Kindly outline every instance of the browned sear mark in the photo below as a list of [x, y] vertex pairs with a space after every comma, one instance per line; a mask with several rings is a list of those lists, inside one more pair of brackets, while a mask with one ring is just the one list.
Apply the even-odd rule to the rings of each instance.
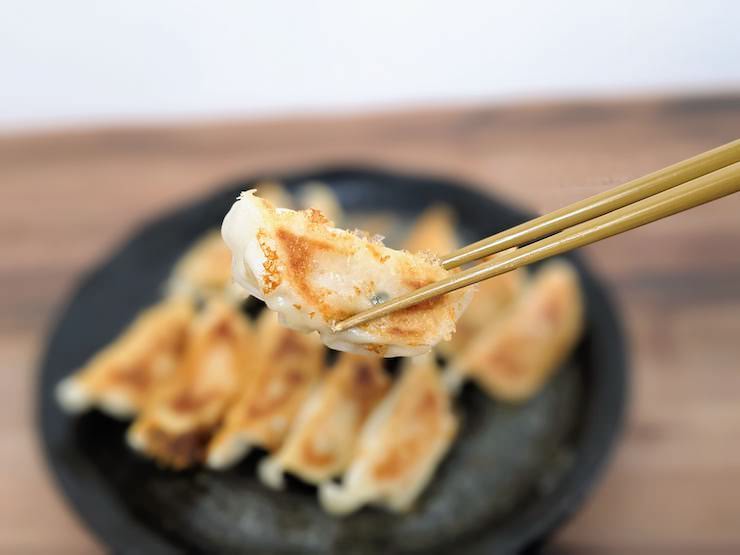
[[191, 413], [195, 412], [207, 404], [213, 398], [209, 395], [202, 395], [198, 396], [189, 391], [184, 391], [173, 400], [170, 405], [173, 411], [180, 413]]
[[542, 313], [546, 321], [551, 324], [556, 324], [562, 320], [564, 312], [567, 308], [561, 304], [558, 299], [549, 299], [542, 308]]
[[[296, 288], [304, 300], [310, 305], [318, 308], [326, 320], [340, 320], [349, 316], [343, 311], [337, 311], [325, 303], [323, 299], [325, 292], [310, 283], [311, 266], [316, 252], [330, 252], [342, 253], [335, 245], [314, 239], [297, 235], [287, 229], [281, 227], [276, 230], [276, 237], [281, 247], [281, 251], [285, 253], [285, 262], [287, 266], [286, 276]], [[308, 316], [312, 317], [316, 313], [311, 311]]]
[[486, 360], [486, 367], [497, 370], [495, 373], [503, 377], [514, 378], [520, 377], [526, 372], [522, 362], [516, 354], [527, 347], [524, 341], [511, 338], [502, 343], [497, 350], [490, 354]]
[[179, 470], [204, 462], [207, 454], [207, 447], [212, 436], [215, 428], [209, 427], [194, 430], [185, 434], [173, 435], [158, 428], [150, 429], [148, 434], [149, 448], [152, 453], [161, 464]]
[[314, 208], [310, 208], [307, 210], [309, 213], [309, 221], [314, 224], [324, 225], [331, 224], [330, 220], [319, 210]]
[[263, 279], [263, 292], [267, 294], [271, 293], [274, 289], [278, 287], [282, 281], [279, 265], [279, 258], [277, 252], [268, 244], [266, 231], [263, 229], [259, 229], [256, 235], [257, 240], [266, 259], [263, 265], [265, 272]]
[[296, 332], [289, 331], [285, 331], [282, 336], [278, 345], [273, 354], [274, 358], [281, 358], [290, 355], [302, 355], [307, 352], [307, 348], [300, 339], [296, 336]]
[[403, 337], [409, 339], [421, 339], [425, 334], [424, 330], [409, 328], [405, 328], [398, 326], [391, 326], [387, 328], [387, 332], [392, 336], [399, 337]]
[[234, 332], [230, 322], [227, 320], [223, 320], [216, 325], [212, 330], [213, 336], [218, 338], [229, 339], [233, 338]]
[[288, 372], [285, 377], [285, 381], [292, 387], [296, 387], [302, 384], [306, 379], [303, 373], [300, 369], [295, 369]]
[[382, 254], [382, 250], [379, 246], [372, 243], [368, 243], [367, 246], [371, 254], [376, 260], [382, 264], [390, 259], [390, 255], [386, 255]]
[[111, 373], [111, 382], [122, 384], [142, 393], [148, 389], [152, 381], [151, 376], [146, 365], [142, 364], [137, 366], [122, 369], [118, 371]]
[[364, 344], [363, 347], [367, 350], [375, 353], [382, 356], [386, 352], [387, 348], [385, 345], [376, 344], [372, 344], [368, 343], [370, 344]]
[[386, 455], [379, 463], [374, 466], [373, 471], [374, 476], [380, 480], [389, 480], [400, 477], [408, 468], [413, 466], [413, 461], [418, 458], [421, 447], [420, 442], [416, 439], [411, 438], [389, 450]]
[[373, 377], [371, 369], [369, 365], [365, 363], [359, 363], [354, 369], [354, 384], [360, 388], [364, 388], [368, 386], [374, 382]]
[[429, 311], [446, 302], [446, 300], [443, 295], [439, 295], [402, 309], [398, 310], [393, 313], [389, 316], [398, 315], [407, 315], [425, 311]]
[[316, 451], [311, 441], [305, 441], [302, 446], [302, 451], [303, 457], [312, 467], [327, 467], [334, 463], [336, 456], [333, 452], [320, 453]]

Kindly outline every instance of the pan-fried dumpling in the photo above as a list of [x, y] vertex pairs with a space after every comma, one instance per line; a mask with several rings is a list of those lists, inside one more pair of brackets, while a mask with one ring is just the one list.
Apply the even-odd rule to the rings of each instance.
[[[298, 194], [298, 197], [302, 208], [307, 209], [315, 209], [319, 211], [332, 222], [339, 223], [343, 220], [344, 216], [342, 207], [332, 189], [320, 182], [309, 182], [302, 186]], [[271, 201], [274, 206], [286, 206], [281, 204], [277, 203]], [[260, 194], [262, 198], [266, 197]]]
[[[450, 340], [440, 342], [437, 346], [438, 352], [450, 357], [462, 352], [476, 334], [485, 326], [502, 315], [511, 305], [520, 293], [526, 278], [526, 270], [519, 269], [481, 282], [473, 296], [473, 300], [456, 324], [456, 331]], [[424, 211], [415, 222], [406, 241], [405, 248], [412, 252], [428, 251], [440, 256], [454, 251], [459, 247], [455, 233], [454, 216], [450, 208], [444, 205], [436, 205]]]
[[454, 251], [458, 248], [458, 242], [455, 230], [455, 221], [453, 211], [447, 205], [435, 205], [425, 210], [416, 220], [404, 245], [405, 249], [411, 252], [430, 252], [438, 256], [445, 255]]
[[366, 504], [382, 505], [394, 511], [407, 511], [429, 481], [453, 440], [459, 424], [452, 410], [449, 395], [440, 378], [439, 372], [432, 355], [409, 360], [399, 381], [371, 414], [362, 430], [354, 456], [341, 484], [327, 482], [320, 487], [320, 502], [326, 510], [335, 514], [347, 514]]
[[390, 387], [390, 381], [382, 365], [382, 358], [342, 352], [336, 364], [303, 406], [283, 445], [278, 452], [262, 461], [259, 470], [262, 481], [273, 487], [282, 488], [284, 471], [290, 472], [307, 482], [317, 484], [325, 481], [341, 473], [348, 466], [354, 450], [356, 436], [369, 413]]
[[79, 413], [95, 406], [114, 417], [125, 418], [135, 415], [142, 407], [153, 389], [172, 374], [180, 361], [188, 326], [194, 314], [193, 306], [189, 301], [182, 299], [169, 299], [141, 313], [121, 336], [94, 356], [80, 371], [59, 383], [56, 392], [58, 402], [68, 412]]
[[196, 241], [180, 259], [176, 264], [172, 274], [167, 284], [167, 291], [169, 295], [185, 295], [200, 298], [207, 298], [213, 295], [222, 295], [233, 296], [231, 269], [231, 253], [217, 230], [212, 230]]
[[251, 446], [259, 446], [271, 451], [278, 449], [286, 436], [296, 415], [320, 377], [324, 367], [325, 350], [315, 334], [302, 334], [280, 326], [276, 314], [264, 310], [259, 319], [257, 333], [257, 349], [253, 373], [239, 398], [229, 411], [223, 426], [210, 444], [207, 463], [211, 468], [223, 468], [232, 465], [245, 455]]
[[222, 301], [211, 300], [191, 325], [187, 348], [181, 366], [173, 376], [155, 392], [129, 430], [127, 438], [133, 448], [154, 458], [162, 465], [179, 469], [203, 462], [209, 440], [222, 421], [226, 411], [243, 387], [250, 371], [249, 364], [253, 346], [252, 332], [249, 321], [236, 308]]
[[518, 302], [504, 318], [486, 328], [476, 337], [468, 350], [451, 364], [453, 375], [470, 376], [493, 397], [509, 401], [522, 401], [535, 394], [575, 345], [581, 333], [583, 322], [583, 306], [577, 273], [571, 265], [563, 261], [555, 261], [547, 264], [539, 271]]
[[269, 308], [279, 313], [284, 324], [302, 331], [318, 330], [325, 344], [334, 349], [365, 354], [369, 352], [384, 356], [408, 356], [424, 353], [440, 341], [451, 336], [472, 292], [470, 288], [437, 297], [345, 331], [336, 333], [331, 329], [333, 324], [374, 305], [444, 278], [449, 275], [432, 256], [393, 250], [384, 246], [381, 241], [336, 228], [319, 211], [311, 210], [298, 212], [276, 208], [250, 191], [241, 195], [224, 220], [222, 233], [233, 255], [232, 266], [235, 280], [253, 295], [265, 301]]
[[[483, 281], [478, 284], [478, 290], [474, 293], [472, 301], [463, 315], [458, 322], [456, 332], [449, 341], [441, 342], [437, 347], [440, 353], [450, 358], [461, 355], [482, 330], [504, 316], [512, 307], [523, 291], [527, 280], [527, 271], [523, 267]], [[493, 257], [488, 257], [483, 261], [489, 261]]]

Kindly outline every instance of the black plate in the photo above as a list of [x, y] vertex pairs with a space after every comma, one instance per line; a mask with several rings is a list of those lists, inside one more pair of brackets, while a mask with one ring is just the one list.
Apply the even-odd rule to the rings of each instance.
[[[342, 520], [330, 517], [319, 510], [313, 489], [293, 481], [287, 492], [272, 492], [258, 482], [254, 468], [260, 454], [254, 454], [235, 469], [222, 473], [200, 470], [178, 473], [162, 470], [131, 452], [124, 443], [125, 424], [96, 413], [72, 419], [60, 411], [52, 396], [55, 385], [119, 332], [140, 309], [154, 302], [176, 258], [203, 232], [218, 225], [239, 191], [248, 188], [253, 179], [231, 184], [218, 194], [176, 211], [148, 225], [84, 279], [58, 321], [42, 361], [38, 397], [38, 424], [48, 464], [71, 504], [102, 542], [118, 551], [147, 553], [192, 552], [310, 553], [429, 552], [513, 553], [538, 543], [577, 508], [605, 462], [619, 430], [626, 396], [626, 360], [623, 338], [615, 311], [601, 285], [577, 257], [571, 257], [581, 273], [587, 304], [587, 331], [576, 352], [539, 395], [520, 407], [493, 402], [472, 386], [466, 386], [458, 404], [463, 420], [462, 433], [413, 512], [400, 516], [369, 508]], [[429, 177], [402, 175], [363, 169], [340, 169], [287, 176], [281, 179], [292, 190], [309, 180], [319, 180], [334, 188], [347, 212], [381, 210], [394, 212], [407, 221], [434, 202], [446, 202], [457, 211], [466, 240], [481, 238], [524, 220], [526, 214], [455, 182]]]

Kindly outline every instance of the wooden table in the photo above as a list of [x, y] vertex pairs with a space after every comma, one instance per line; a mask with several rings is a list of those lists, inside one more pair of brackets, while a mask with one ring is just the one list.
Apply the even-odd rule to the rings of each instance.
[[[34, 433], [32, 414], [36, 366], [46, 333], [81, 272], [101, 259], [138, 225], [168, 207], [190, 201], [231, 177], [323, 164], [355, 162], [459, 176], [541, 211], [551, 210], [740, 136], [740, 94], [720, 96], [605, 103], [578, 103], [505, 107], [477, 106], [361, 116], [66, 131], [0, 137], [0, 427], [0, 552], [79, 553], [100, 551], [100, 547], [65, 506], [45, 470]], [[569, 553], [740, 552], [740, 194], [586, 249], [589, 258], [613, 288], [626, 318], [634, 365], [632, 398], [624, 438], [608, 471], [583, 510], [556, 538], [551, 551]]]

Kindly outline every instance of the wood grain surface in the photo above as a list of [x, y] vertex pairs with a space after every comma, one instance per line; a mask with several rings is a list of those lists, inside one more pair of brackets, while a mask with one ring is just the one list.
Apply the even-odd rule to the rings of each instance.
[[[49, 327], [80, 275], [123, 240], [135, 227], [168, 208], [194, 199], [230, 178], [336, 163], [362, 163], [462, 177], [539, 211], [551, 210], [740, 136], [740, 94], [600, 103], [583, 102], [502, 107], [477, 106], [364, 115], [255, 122], [221, 122], [182, 126], [117, 128], [0, 136], [0, 487], [0, 553], [89, 553], [103, 550], [66, 507], [46, 472], [34, 432], [33, 418], [36, 365]], [[613, 461], [582, 511], [557, 535], [547, 550], [558, 553], [740, 553], [740, 194], [587, 248], [586, 255], [613, 289], [624, 314], [633, 357], [632, 394], [626, 429]]]

